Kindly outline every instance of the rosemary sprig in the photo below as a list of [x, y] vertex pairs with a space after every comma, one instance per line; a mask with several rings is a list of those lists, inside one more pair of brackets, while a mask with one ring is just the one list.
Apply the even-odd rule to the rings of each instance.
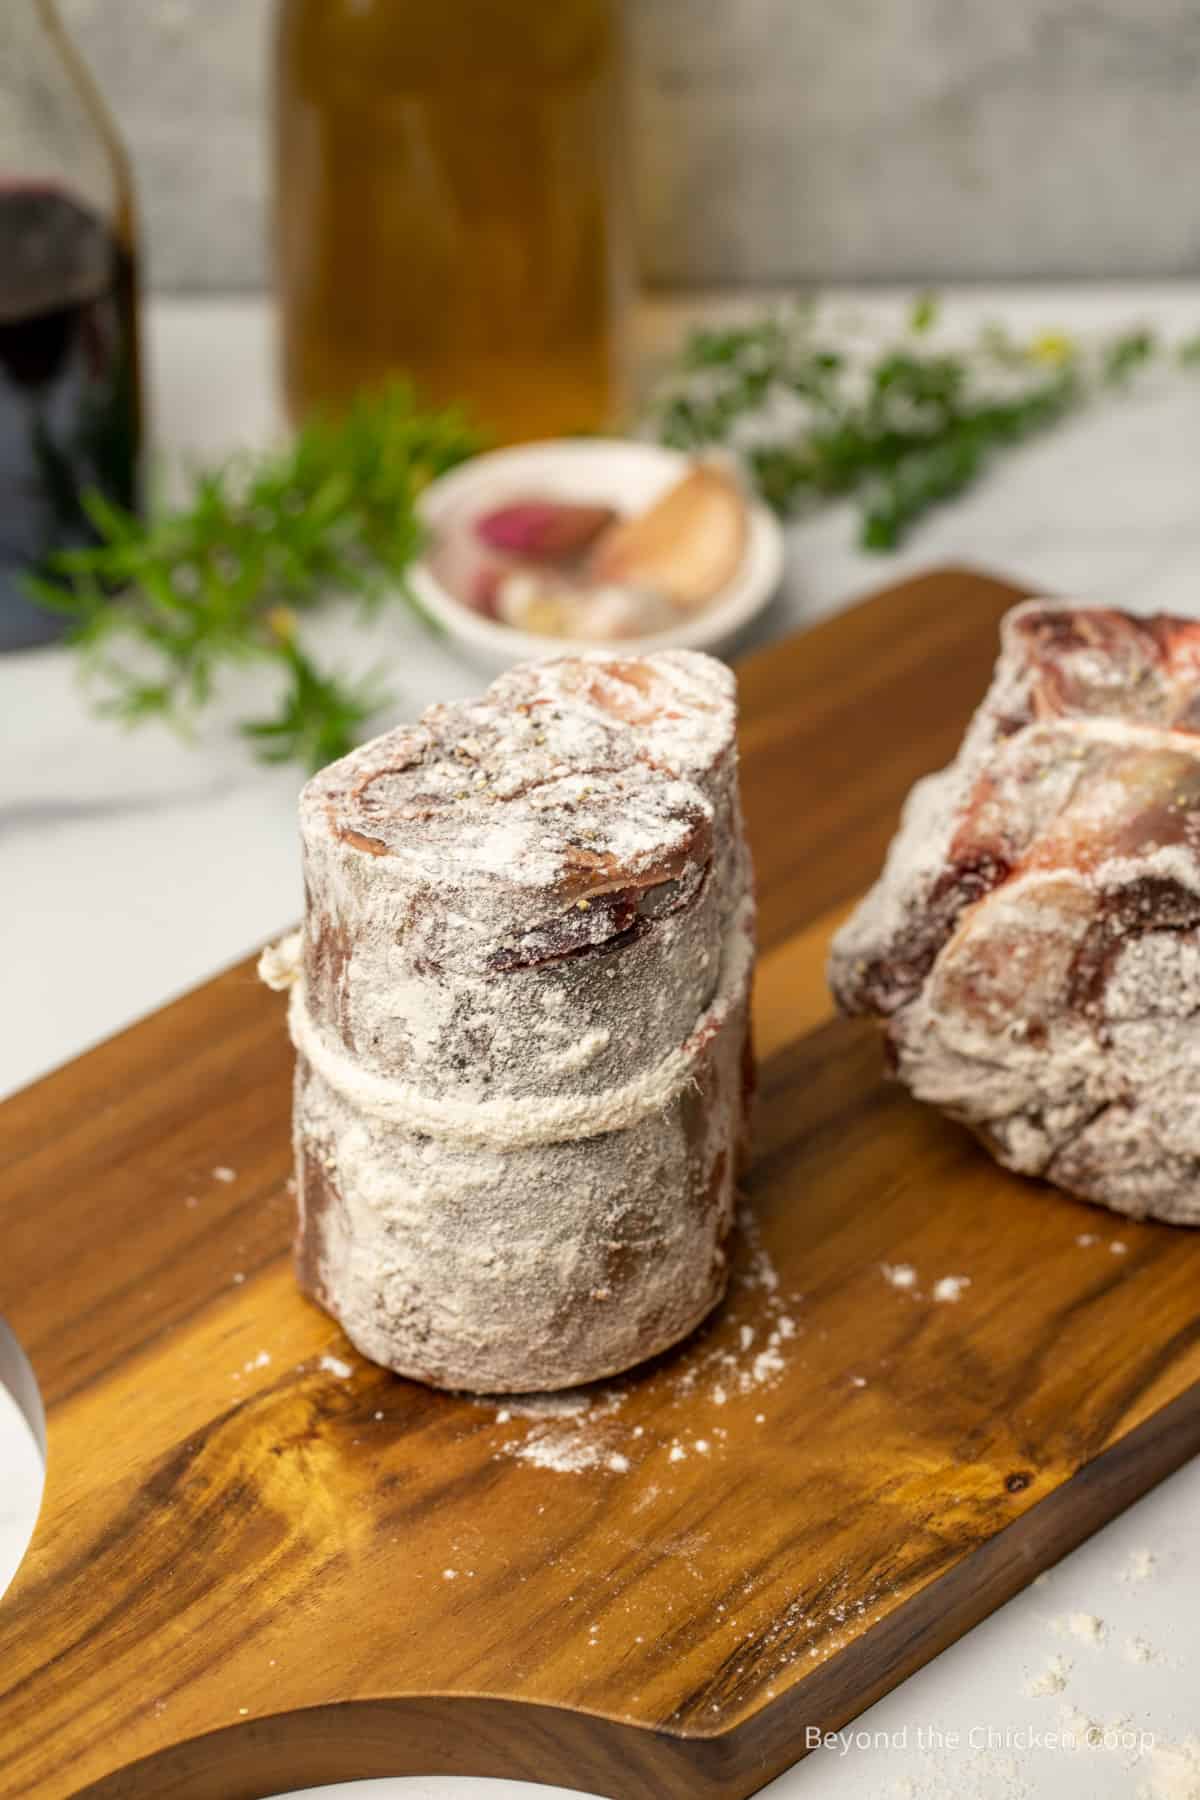
[[[869, 550], [891, 550], [928, 511], [976, 481], [996, 453], [1059, 420], [1103, 389], [1122, 385], [1162, 350], [1153, 332], [1136, 327], [1090, 348], [1056, 332], [1022, 342], [994, 326], [965, 348], [947, 349], [937, 344], [938, 304], [933, 294], [916, 298], [899, 341], [858, 354], [822, 336], [817, 311], [811, 305], [778, 312], [744, 326], [692, 332], [660, 390], [651, 413], [650, 428], [662, 441], [690, 452], [718, 445], [735, 450], [764, 500], [787, 516], [838, 496], [852, 497], [858, 509], [860, 544]], [[1180, 365], [1200, 365], [1199, 336], [1176, 348]]]
[[393, 594], [416, 606], [404, 579], [422, 541], [414, 503], [427, 482], [480, 447], [458, 413], [418, 410], [408, 387], [399, 383], [360, 400], [337, 420], [318, 418], [306, 424], [287, 448], [197, 475], [186, 506], [143, 521], [92, 492], [84, 501], [100, 542], [94, 547], [57, 553], [29, 588], [41, 603], [71, 616], [69, 639], [83, 648], [101, 712], [130, 723], [158, 717], [183, 729], [209, 701], [226, 669], [256, 661], [275, 665], [285, 676], [285, 696], [275, 718], [246, 721], [241, 728], [264, 761], [302, 759], [314, 768], [349, 749], [387, 699], [375, 674], [357, 683], [318, 668], [300, 644], [297, 620], [334, 594], [353, 595], [370, 612]]
[[[283, 693], [273, 716], [242, 721], [240, 729], [261, 760], [322, 764], [349, 750], [387, 702], [378, 671], [354, 681], [318, 666], [300, 640], [302, 620], [332, 595], [355, 595], [368, 613], [392, 595], [417, 605], [405, 578], [422, 541], [415, 503], [425, 483], [481, 447], [458, 412], [422, 412], [407, 386], [399, 383], [358, 401], [343, 417], [307, 423], [288, 448], [197, 474], [185, 506], [143, 520], [91, 493], [84, 501], [99, 541], [95, 547], [56, 554], [28, 588], [45, 605], [68, 614], [104, 713], [129, 723], [158, 718], [186, 730], [233, 667], [257, 663], [273, 668]], [[1165, 349], [1149, 330], [1131, 329], [1090, 348], [1056, 332], [1023, 342], [993, 325], [964, 349], [940, 343], [938, 299], [927, 292], [916, 297], [898, 341], [864, 351], [839, 331], [831, 340], [812, 304], [730, 328], [697, 330], [688, 336], [652, 410], [648, 427], [664, 441], [690, 452], [719, 444], [738, 452], [759, 492], [782, 513], [792, 514], [840, 495], [856, 502], [864, 547], [889, 550], [932, 508], [972, 484], [1000, 450], [1048, 427], [1103, 389], [1123, 386]], [[1199, 333], [1171, 352], [1178, 366], [1200, 369]]]

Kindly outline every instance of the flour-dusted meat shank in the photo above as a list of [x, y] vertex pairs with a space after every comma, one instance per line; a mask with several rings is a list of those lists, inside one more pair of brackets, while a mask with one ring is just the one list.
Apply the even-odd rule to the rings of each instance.
[[388, 733], [314, 777], [301, 799], [307, 912], [290, 1012], [297, 1057], [295, 1125], [300, 1217], [299, 1278], [368, 1357], [434, 1384], [493, 1391], [571, 1386], [632, 1365], [684, 1336], [721, 1296], [748, 1097], [748, 989], [752, 960], [753, 900], [738, 798], [733, 676], [715, 661], [692, 652], [620, 659], [596, 655], [522, 666], [501, 677], [479, 701], [432, 707], [417, 725]]
[[995, 677], [952, 765], [914, 788], [879, 882], [835, 940], [829, 970], [841, 1007], [880, 1019], [899, 1077], [918, 1095], [970, 1125], [1003, 1164], [1129, 1214], [1200, 1224], [1200, 623], [1030, 602], [1007, 615]]

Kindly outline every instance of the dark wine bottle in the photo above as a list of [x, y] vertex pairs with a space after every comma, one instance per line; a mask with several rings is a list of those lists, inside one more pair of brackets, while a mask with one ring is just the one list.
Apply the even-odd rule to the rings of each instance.
[[48, 0], [2, 0], [0, 21], [0, 649], [28, 646], [58, 635], [64, 621], [29, 598], [24, 577], [43, 571], [54, 551], [91, 544], [97, 537], [84, 500], [92, 490], [127, 509], [138, 506], [141, 424], [133, 203], [127, 163], [113, 124]]

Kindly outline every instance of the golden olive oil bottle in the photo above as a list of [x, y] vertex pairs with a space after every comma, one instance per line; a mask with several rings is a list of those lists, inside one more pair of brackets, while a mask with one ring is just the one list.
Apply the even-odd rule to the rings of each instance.
[[282, 0], [277, 39], [276, 156], [277, 241], [285, 389], [292, 416], [343, 403], [358, 389], [406, 373], [426, 401], [461, 402], [500, 442], [602, 428], [619, 415], [630, 276], [630, 218], [624, 167], [624, 57], [618, 0]]

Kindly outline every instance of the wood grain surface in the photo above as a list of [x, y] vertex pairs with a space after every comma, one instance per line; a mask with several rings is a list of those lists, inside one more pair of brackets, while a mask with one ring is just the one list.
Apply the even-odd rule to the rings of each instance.
[[[746, 1796], [802, 1754], [806, 1727], [838, 1728], [1200, 1447], [1200, 1235], [1123, 1221], [1000, 1172], [963, 1133], [886, 1083], [871, 1030], [833, 1019], [821, 972], [829, 930], [874, 874], [908, 786], [951, 754], [994, 660], [996, 623], [1014, 591], [976, 574], [947, 570], [903, 586], [743, 665], [744, 789], [762, 892], [763, 952], [756, 1002], [762, 1089], [739, 1270], [727, 1305], [680, 1351], [591, 1395], [576, 1415], [438, 1395], [367, 1365], [295, 1288], [288, 1262], [289, 1052], [281, 1003], [242, 964], [19, 1095], [0, 1110], [0, 1307], [28, 1355], [45, 1405], [49, 1456], [45, 1500], [29, 1554], [0, 1611], [0, 1796], [245, 1800], [345, 1777], [434, 1772], [521, 1776], [614, 1797]], [[970, 1276], [957, 1304], [935, 1302], [931, 1284], [948, 1273]], [[917, 1271], [910, 1290], [890, 1285], [883, 1263]]]

